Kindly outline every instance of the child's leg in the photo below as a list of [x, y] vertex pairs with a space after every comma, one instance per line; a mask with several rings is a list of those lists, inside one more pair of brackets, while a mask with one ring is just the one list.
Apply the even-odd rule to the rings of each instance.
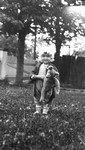
[[33, 114], [37, 114], [41, 113], [41, 110], [42, 108], [37, 99], [34, 97], [34, 101], [36, 109], [35, 113]]
[[44, 115], [48, 115], [47, 114], [49, 110], [49, 105], [47, 104], [43, 106], [43, 110], [42, 114]]
[[58, 79], [56, 78], [54, 78], [55, 82], [54, 80], [55, 84], [54, 91], [55, 91], [55, 95], [58, 94], [59, 94], [60, 90], [60, 83]]
[[44, 102], [45, 100], [45, 94], [47, 86], [48, 81], [49, 80], [45, 77], [43, 81], [43, 84], [41, 92], [40, 102]]
[[47, 115], [50, 108], [51, 108], [53, 97], [54, 99], [54, 92], [52, 90], [52, 93], [49, 98], [49, 99], [46, 103], [45, 102], [43, 106], [43, 110], [42, 114]]

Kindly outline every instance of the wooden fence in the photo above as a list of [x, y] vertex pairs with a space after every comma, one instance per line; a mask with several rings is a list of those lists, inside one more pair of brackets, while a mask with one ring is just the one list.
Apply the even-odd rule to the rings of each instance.
[[[78, 57], [77, 59], [73, 56], [62, 56], [64, 57], [60, 57], [60, 64], [59, 68], [60, 76], [60, 80], [61, 84], [66, 84], [76, 88], [85, 88], [85, 58], [83, 57]], [[54, 63], [57, 67], [56, 62], [54, 62]]]

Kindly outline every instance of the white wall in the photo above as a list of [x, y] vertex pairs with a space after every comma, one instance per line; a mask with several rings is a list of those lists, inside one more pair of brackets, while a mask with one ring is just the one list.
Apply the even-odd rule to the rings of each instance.
[[6, 72], [6, 68], [7, 64], [6, 66], [7, 60], [7, 52], [1, 51], [0, 52], [0, 80], [1, 80], [5, 79], [7, 74]]

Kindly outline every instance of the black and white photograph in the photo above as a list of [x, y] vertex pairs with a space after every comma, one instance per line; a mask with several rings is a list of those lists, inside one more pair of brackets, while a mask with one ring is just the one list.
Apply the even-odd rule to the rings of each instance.
[[85, 150], [85, 0], [0, 0], [0, 150]]

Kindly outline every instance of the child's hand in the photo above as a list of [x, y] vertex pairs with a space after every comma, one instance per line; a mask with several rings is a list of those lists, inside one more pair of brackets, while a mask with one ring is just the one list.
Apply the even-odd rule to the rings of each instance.
[[36, 75], [34, 73], [31, 77], [31, 79], [44, 79], [45, 76], [43, 75]]
[[36, 79], [36, 76], [38, 76], [33, 74], [31, 77], [31, 79]]

